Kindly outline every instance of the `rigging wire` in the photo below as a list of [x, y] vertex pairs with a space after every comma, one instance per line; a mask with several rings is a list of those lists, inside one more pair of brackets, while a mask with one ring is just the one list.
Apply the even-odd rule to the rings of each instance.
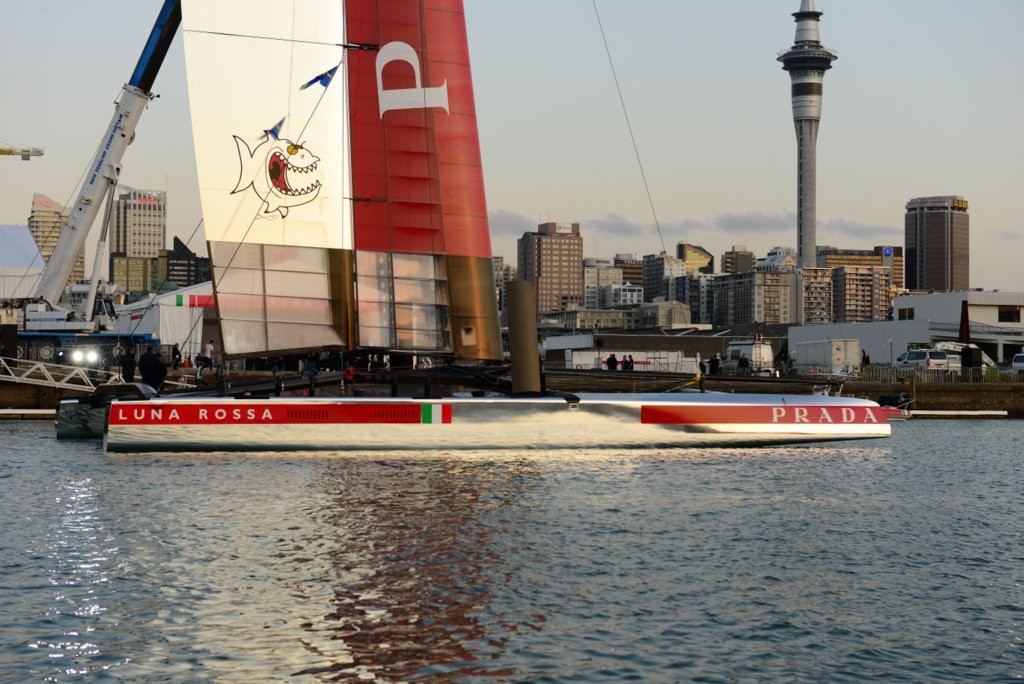
[[[157, 293], [152, 296], [143, 311], [143, 315], [139, 317], [137, 322], [128, 333], [133, 339], [146, 316], [145, 315], [155, 306], [160, 294], [163, 294], [163, 288], [171, 281], [166, 278], [156, 288]], [[189, 249], [189, 245], [203, 223], [203, 219], [200, 219], [184, 244], [185, 249]], [[198, 323], [202, 322], [204, 317], [200, 316], [197, 321], [192, 324], [182, 344], [187, 343]], [[176, 257], [179, 254], [172, 252]]]
[[655, 208], [652, 196], [637, 143], [613, 60], [612, 55], [597, 5], [597, 0], [592, 0], [594, 10], [601, 35], [624, 116], [645, 191], [663, 252], [667, 252], [665, 242]]

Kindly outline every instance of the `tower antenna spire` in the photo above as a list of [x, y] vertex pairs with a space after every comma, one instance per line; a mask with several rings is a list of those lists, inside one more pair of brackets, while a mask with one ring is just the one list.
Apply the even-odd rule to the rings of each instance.
[[821, 114], [824, 73], [838, 57], [820, 43], [819, 24], [822, 13], [816, 10], [813, 0], [801, 0], [800, 10], [792, 15], [797, 23], [793, 46], [778, 56], [784, 70], [789, 72], [791, 80], [791, 100], [798, 152], [798, 195], [797, 204], [798, 236], [798, 264], [800, 268], [815, 268], [816, 263], [816, 142]]

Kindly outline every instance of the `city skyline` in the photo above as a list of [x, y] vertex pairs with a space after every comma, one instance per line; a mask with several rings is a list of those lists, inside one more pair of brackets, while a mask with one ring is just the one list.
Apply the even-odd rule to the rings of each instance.
[[[738, 243], [761, 255], [776, 245], [796, 247], [796, 179], [789, 77], [775, 58], [792, 39], [797, 0], [763, 3], [755, 0], [628, 3], [598, 0], [600, 26], [592, 2], [548, 3], [530, 0], [511, 5], [465, 0], [494, 255], [515, 260], [515, 240], [544, 222], [581, 223], [585, 257], [673, 252], [678, 241], [703, 246], [717, 257]], [[818, 143], [817, 245], [854, 249], [902, 243], [905, 202], [920, 196], [961, 195], [971, 203], [971, 287], [1021, 291], [1015, 260], [1024, 244], [1014, 204], [1024, 150], [1018, 119], [1024, 100], [1014, 69], [1024, 54], [1011, 30], [1024, 18], [1024, 6], [1009, 0], [986, 2], [984, 11], [949, 0], [909, 0], [904, 3], [815, 1], [823, 16], [823, 44], [838, 54], [842, 68], [828, 78]], [[29, 161], [1, 159], [0, 224], [24, 224], [35, 191], [69, 204], [110, 114], [110, 104], [131, 71], [161, 3], [157, 0], [102, 0], [94, 4], [22, 3], [9, 8], [11, 25], [22, 27], [5, 42], [4, 79], [7, 95], [0, 141], [46, 148], [46, 155]], [[153, 89], [161, 95], [148, 108], [124, 160], [123, 183], [168, 192], [168, 232], [204, 254], [199, 211], [179, 34]], [[646, 192], [601, 35], [603, 26], [650, 192]]]

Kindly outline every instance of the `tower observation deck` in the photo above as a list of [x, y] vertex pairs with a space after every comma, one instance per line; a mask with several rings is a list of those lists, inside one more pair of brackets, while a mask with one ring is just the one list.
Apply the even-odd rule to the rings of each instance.
[[800, 10], [792, 15], [797, 23], [794, 45], [777, 57], [790, 76], [792, 109], [798, 149], [798, 189], [797, 208], [798, 230], [798, 264], [800, 268], [816, 268], [816, 141], [821, 114], [824, 73], [838, 57], [820, 43], [819, 23], [822, 13], [815, 9], [813, 0], [801, 0]]

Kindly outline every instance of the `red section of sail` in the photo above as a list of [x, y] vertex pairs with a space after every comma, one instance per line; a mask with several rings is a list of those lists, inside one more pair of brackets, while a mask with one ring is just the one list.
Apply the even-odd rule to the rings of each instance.
[[347, 43], [374, 47], [347, 50], [351, 115], [351, 143], [356, 249], [491, 258], [491, 252], [464, 15], [462, 0], [346, 0]]

